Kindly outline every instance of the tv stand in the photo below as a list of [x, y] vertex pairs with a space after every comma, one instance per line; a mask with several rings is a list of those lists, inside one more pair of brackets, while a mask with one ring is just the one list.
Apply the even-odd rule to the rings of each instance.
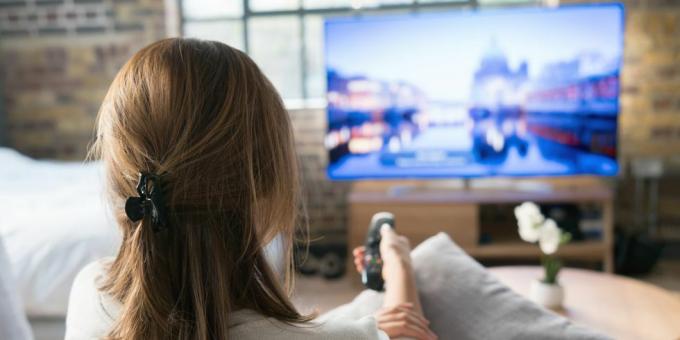
[[517, 235], [516, 226], [502, 231], [508, 235], [487, 244], [480, 244], [481, 225], [479, 216], [480, 206], [487, 204], [504, 204], [517, 205], [525, 201], [532, 201], [538, 203], [585, 203], [596, 204], [601, 207], [601, 239], [575, 242], [562, 246], [558, 254], [561, 258], [601, 263], [605, 272], [613, 272], [613, 196], [611, 187], [605, 180], [587, 177], [569, 177], [552, 179], [502, 179], [409, 181], [370, 181], [353, 183], [349, 198], [348, 244], [351, 249], [363, 243], [371, 216], [378, 211], [390, 211], [396, 215], [397, 230], [410, 238], [413, 247], [427, 238], [439, 232], [446, 232], [459, 245], [475, 258], [492, 260], [513, 259], [539, 260], [541, 254], [538, 246], [522, 242]]
[[[420, 193], [427, 192], [429, 193], [456, 190], [469, 193], [480, 190], [489, 191], [505, 191], [528, 192], [550, 192], [554, 190], [554, 186], [549, 181], [532, 179], [462, 179], [458, 180], [444, 180], [422, 181], [385, 182], [384, 186], [387, 194], [391, 196], [407, 196], [414, 193]], [[358, 184], [357, 187], [361, 187], [366, 184]]]

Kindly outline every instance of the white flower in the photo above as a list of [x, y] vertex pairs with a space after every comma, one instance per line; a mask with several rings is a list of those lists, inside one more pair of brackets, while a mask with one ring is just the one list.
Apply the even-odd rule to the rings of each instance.
[[525, 202], [515, 208], [514, 213], [518, 223], [518, 232], [521, 238], [526, 242], [533, 243], [539, 240], [540, 228], [546, 218], [541, 214], [540, 209], [537, 205], [531, 202]]
[[562, 232], [558, 227], [555, 221], [551, 219], [547, 219], [540, 228], [539, 245], [543, 253], [548, 255], [552, 254], [556, 252], [560, 244], [562, 236]]
[[538, 225], [543, 223], [545, 219], [541, 212], [539, 207], [535, 203], [529, 202], [525, 202], [515, 208], [514, 212], [518, 222], [522, 221], [526, 221], [526, 223], [531, 223], [535, 225]]
[[518, 220], [518, 232], [522, 240], [526, 242], [533, 243], [539, 241], [540, 232], [539, 225], [536, 225], [526, 220]]

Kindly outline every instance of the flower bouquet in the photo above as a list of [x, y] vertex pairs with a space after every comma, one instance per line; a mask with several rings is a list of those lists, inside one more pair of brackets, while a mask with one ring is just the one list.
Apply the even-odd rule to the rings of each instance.
[[529, 202], [525, 202], [515, 208], [514, 212], [518, 223], [518, 231], [521, 238], [525, 241], [531, 243], [538, 243], [543, 255], [541, 262], [544, 270], [544, 276], [542, 280], [537, 280], [532, 283], [530, 294], [532, 300], [546, 307], [553, 308], [557, 308], [561, 306], [564, 298], [564, 292], [563, 287], [558, 284], [558, 275], [562, 265], [561, 261], [554, 255], [557, 251], [560, 245], [570, 242], [571, 234], [562, 231], [553, 219], [547, 218], [541, 213], [540, 209], [535, 203]]

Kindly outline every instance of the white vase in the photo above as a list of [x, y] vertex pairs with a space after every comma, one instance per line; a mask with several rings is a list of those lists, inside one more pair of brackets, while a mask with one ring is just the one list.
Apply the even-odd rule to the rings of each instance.
[[558, 284], [547, 284], [540, 280], [535, 280], [531, 282], [530, 291], [530, 299], [534, 302], [549, 309], [558, 309], [562, 306], [564, 298], [564, 288]]

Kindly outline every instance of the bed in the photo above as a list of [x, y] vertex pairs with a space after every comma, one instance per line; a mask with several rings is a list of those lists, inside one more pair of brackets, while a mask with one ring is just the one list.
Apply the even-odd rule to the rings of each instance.
[[0, 148], [0, 236], [4, 242], [23, 305], [28, 317], [62, 317], [66, 314], [68, 298], [72, 281], [80, 269], [97, 258], [114, 255], [120, 243], [120, 238], [110, 211], [106, 206], [102, 190], [103, 169], [99, 162], [66, 162], [34, 160], [8, 148]]

